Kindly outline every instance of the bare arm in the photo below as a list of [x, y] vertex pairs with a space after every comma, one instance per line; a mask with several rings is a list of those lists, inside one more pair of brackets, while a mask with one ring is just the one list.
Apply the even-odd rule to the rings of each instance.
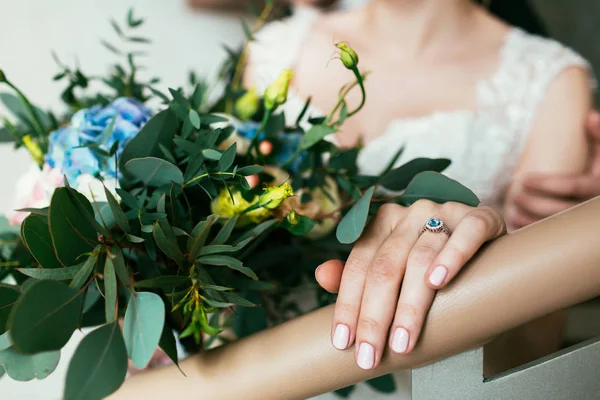
[[224, 399], [302, 399], [339, 388], [395, 370], [415, 368], [483, 344], [502, 332], [544, 315], [600, 295], [600, 276], [598, 264], [600, 249], [596, 242], [597, 228], [588, 221], [600, 219], [600, 200], [593, 201], [497, 240], [480, 253], [451, 285], [439, 293], [429, 313], [425, 329], [415, 350], [407, 355], [386, 354], [378, 368], [366, 371], [355, 365], [353, 348], [343, 352], [335, 349], [330, 343], [330, 329], [333, 307], [326, 307], [305, 316], [204, 354], [194, 356], [181, 364], [188, 378], [182, 376], [175, 367], [163, 367], [131, 378], [112, 398], [119, 399], [142, 398], [146, 400], [183, 397], [197, 392], [197, 398]]

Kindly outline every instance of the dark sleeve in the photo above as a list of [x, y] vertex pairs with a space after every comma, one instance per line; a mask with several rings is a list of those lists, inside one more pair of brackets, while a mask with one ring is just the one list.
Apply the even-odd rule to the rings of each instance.
[[548, 36], [548, 32], [542, 21], [531, 4], [529, 0], [491, 0], [489, 8], [490, 12], [509, 24], [520, 28], [530, 33], [543, 36]]

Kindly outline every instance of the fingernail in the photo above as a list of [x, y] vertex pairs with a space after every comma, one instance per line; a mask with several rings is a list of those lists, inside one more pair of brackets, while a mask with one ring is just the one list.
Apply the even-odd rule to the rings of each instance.
[[349, 329], [346, 325], [338, 324], [334, 332], [333, 341], [333, 346], [340, 350], [345, 350], [348, 346], [349, 339], [350, 335]]
[[407, 351], [409, 342], [409, 334], [407, 330], [403, 328], [397, 328], [394, 333], [392, 340], [391, 346], [393, 351], [397, 353], [404, 353]]
[[318, 266], [315, 270], [315, 280], [319, 269], [321, 268], [322, 264]]
[[437, 266], [431, 273], [429, 277], [429, 282], [434, 286], [440, 286], [443, 282], [448, 274], [448, 270], [443, 266]]
[[368, 343], [361, 343], [358, 353], [357, 362], [358, 366], [363, 369], [367, 370], [373, 368], [375, 361], [375, 354], [374, 347]]

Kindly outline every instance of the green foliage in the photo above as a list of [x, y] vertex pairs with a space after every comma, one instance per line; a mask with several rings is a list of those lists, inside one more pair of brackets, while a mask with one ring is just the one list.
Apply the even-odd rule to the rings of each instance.
[[441, 172], [449, 166], [451, 162], [447, 159], [439, 159], [417, 158], [397, 168], [390, 170], [381, 177], [379, 184], [387, 189], [395, 191], [404, 190], [417, 174], [426, 171], [430, 171]]
[[165, 318], [165, 308], [162, 299], [158, 295], [148, 292], [142, 292], [136, 295], [132, 295], [125, 315], [123, 333], [129, 357], [137, 368], [145, 368], [149, 362], [155, 350], [158, 346], [163, 330]]
[[129, 160], [125, 166], [127, 171], [131, 173], [131, 175], [146, 186], [157, 187], [167, 184], [174, 183], [181, 185], [184, 181], [183, 174], [179, 168], [171, 163], [162, 159], [153, 157], [147, 157]]
[[437, 203], [454, 202], [459, 202], [473, 207], [478, 206], [480, 202], [477, 196], [470, 190], [456, 181], [438, 173], [430, 172], [422, 172], [416, 176], [410, 183], [403, 194], [399, 199], [406, 204], [411, 204], [420, 199], [427, 199]]
[[42, 267], [47, 268], [60, 268], [63, 266], [56, 255], [53, 244], [48, 223], [48, 218], [33, 214], [26, 218], [21, 226], [21, 236], [25, 244], [33, 256]]
[[0, 366], [4, 368], [8, 376], [17, 381], [24, 382], [36, 379], [40, 380], [44, 379], [54, 371], [60, 359], [60, 351], [44, 352], [32, 355], [27, 355], [17, 352], [14, 348], [10, 347], [0, 351]]
[[353, 243], [360, 237], [366, 225], [369, 212], [370, 203], [374, 193], [375, 187], [370, 187], [343, 218], [338, 225], [336, 233], [338, 240], [342, 243]]
[[20, 293], [19, 289], [17, 287], [0, 283], [0, 335], [6, 332], [7, 323], [9, 316], [11, 310], [14, 305], [19, 297]]
[[10, 336], [15, 349], [21, 353], [28, 354], [33, 354], [46, 351], [60, 350], [67, 342], [76, 328], [83, 299], [79, 293], [65, 285], [54, 281], [39, 281], [31, 286], [19, 299], [12, 309], [9, 321]]
[[116, 391], [121, 385], [125, 378], [127, 371], [127, 351], [121, 331], [117, 323], [111, 323], [97, 329], [85, 336], [73, 355], [68, 368], [66, 380], [65, 395], [65, 400], [99, 400]]

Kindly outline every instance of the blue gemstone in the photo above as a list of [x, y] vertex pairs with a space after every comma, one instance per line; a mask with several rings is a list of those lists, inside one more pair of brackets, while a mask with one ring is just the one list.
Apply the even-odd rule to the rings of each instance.
[[431, 219], [427, 222], [429, 223], [427, 223], [430, 228], [436, 228], [440, 226], [441, 226], [442, 223], [440, 219], [434, 218]]

